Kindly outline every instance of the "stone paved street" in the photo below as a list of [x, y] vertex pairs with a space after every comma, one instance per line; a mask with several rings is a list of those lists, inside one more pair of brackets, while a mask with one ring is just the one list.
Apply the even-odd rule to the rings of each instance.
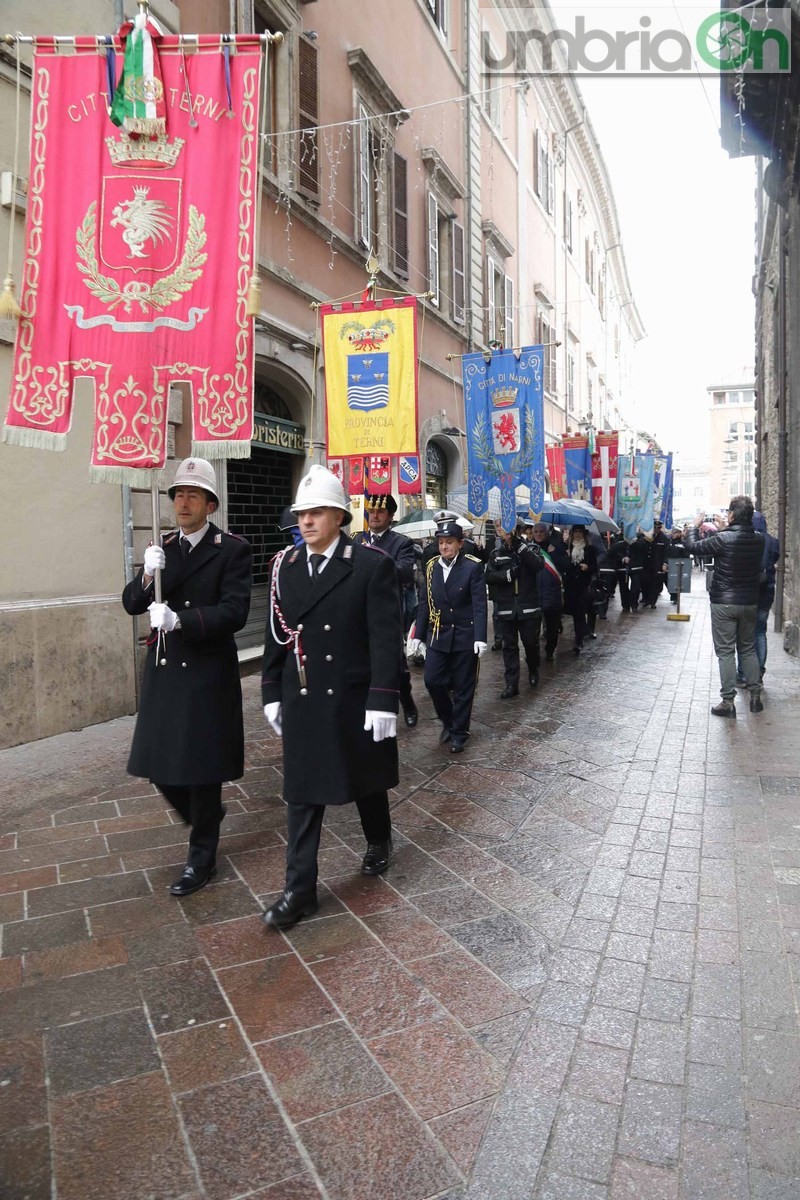
[[741, 697], [736, 723], [708, 715], [719, 691], [706, 594], [699, 590], [686, 602], [690, 624], [666, 623], [664, 596], [657, 612], [623, 617], [616, 603], [579, 660], [569, 631], [538, 692], [501, 704], [501, 655], [483, 659], [472, 738], [460, 760], [447, 754], [416, 670], [421, 725], [401, 734], [402, 781], [394, 800], [396, 856], [386, 877], [365, 881], [358, 872], [363, 837], [351, 807], [331, 813], [323, 835], [321, 910], [286, 936], [264, 930], [257, 913], [282, 885], [284, 845], [279, 743], [265, 731], [256, 677], [245, 680], [248, 766], [244, 779], [226, 789], [228, 810], [217, 882], [181, 903], [165, 891], [183, 857], [185, 835], [153, 787], [124, 773], [133, 720], [126, 719], [0, 753], [0, 902], [0, 1192], [5, 1200], [312, 1200], [797, 1200], [800, 1196], [800, 669], [771, 634], [764, 714], [752, 717]]

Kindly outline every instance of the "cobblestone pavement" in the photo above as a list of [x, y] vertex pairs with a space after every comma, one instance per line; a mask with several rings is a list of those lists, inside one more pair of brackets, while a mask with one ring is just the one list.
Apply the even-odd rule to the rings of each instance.
[[689, 599], [690, 624], [667, 623], [664, 600], [657, 611], [622, 617], [617, 606], [578, 660], [568, 637], [537, 691], [501, 704], [500, 654], [484, 658], [472, 738], [458, 762], [443, 747], [426, 697], [418, 730], [401, 732], [402, 782], [395, 798], [396, 854], [386, 877], [367, 881], [358, 874], [362, 837], [352, 809], [334, 811], [324, 833], [320, 915], [285, 935], [265, 930], [256, 914], [282, 885], [284, 847], [279, 745], [264, 729], [256, 678], [245, 680], [249, 759], [245, 778], [229, 788], [218, 881], [181, 903], [165, 891], [183, 857], [185, 834], [152, 786], [124, 774], [133, 720], [122, 720], [0, 753], [3, 821], [0, 836], [0, 1193], [8, 1200], [230, 1200], [363, 1200], [797, 1200], [800, 1195], [800, 738], [800, 670], [771, 635], [764, 714], [752, 717], [741, 700], [736, 723], [709, 717], [718, 686], [706, 596]]

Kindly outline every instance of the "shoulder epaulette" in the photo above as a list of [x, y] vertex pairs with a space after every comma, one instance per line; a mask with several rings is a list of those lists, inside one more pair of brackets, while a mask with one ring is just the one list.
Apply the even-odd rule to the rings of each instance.
[[247, 539], [240, 535], [234, 533], [230, 531], [224, 531], [224, 536], [229, 537], [243, 543], [247, 543]]
[[472, 562], [478, 563], [478, 564], [482, 565], [482, 560], [476, 556], [466, 553], [465, 552], [464, 558]]
[[162, 538], [162, 545], [166, 546], [174, 541], [178, 536], [178, 532], [176, 531], [169, 534]]

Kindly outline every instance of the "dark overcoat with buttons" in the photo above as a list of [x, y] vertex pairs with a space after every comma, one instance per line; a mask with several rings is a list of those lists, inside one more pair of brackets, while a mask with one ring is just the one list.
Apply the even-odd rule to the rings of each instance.
[[[252, 577], [250, 545], [239, 537], [222, 532], [211, 522], [204, 538], [185, 559], [181, 553], [177, 531], [162, 538], [167, 565], [162, 572], [162, 599], [179, 616], [182, 628], [166, 635], [165, 665], [157, 665], [155, 641], [149, 647], [142, 680], [140, 705], [128, 766], [129, 773], [162, 784], [188, 786], [225, 782], [243, 775], [244, 745], [241, 683], [234, 634], [245, 625], [249, 609]], [[153, 585], [144, 590], [141, 570], [123, 591], [122, 602], [127, 612], [134, 616], [145, 612], [154, 599]]]
[[363, 728], [366, 710], [398, 713], [399, 645], [402, 635], [395, 566], [388, 556], [374, 548], [355, 544], [342, 534], [333, 555], [316, 580], [310, 577], [306, 547], [291, 550], [279, 562], [275, 596], [286, 627], [300, 632], [307, 684], [303, 695], [294, 652], [275, 612], [271, 610], [266, 626], [262, 682], [262, 703], [282, 702], [284, 797], [288, 804], [341, 805], [396, 786], [399, 776], [396, 738], [376, 742]]

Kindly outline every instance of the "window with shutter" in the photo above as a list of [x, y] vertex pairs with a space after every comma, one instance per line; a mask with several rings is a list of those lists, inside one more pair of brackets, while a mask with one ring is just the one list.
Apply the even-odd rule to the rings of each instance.
[[429, 290], [432, 294], [431, 303], [438, 306], [440, 299], [440, 266], [439, 243], [439, 217], [438, 206], [434, 194], [428, 193], [428, 284]]
[[298, 188], [311, 195], [317, 196], [319, 192], [319, 170], [317, 126], [319, 109], [318, 92], [318, 51], [316, 46], [302, 36], [299, 40], [298, 74], [299, 86], [299, 105]]
[[367, 249], [372, 250], [373, 234], [373, 199], [370, 125], [369, 114], [363, 104], [359, 104], [358, 145], [358, 239]]
[[507, 347], [513, 347], [514, 343], [515, 325], [514, 320], [514, 289], [513, 280], [508, 276], [504, 276], [504, 322], [505, 328], [504, 345]]
[[409, 252], [408, 237], [407, 166], [407, 160], [395, 152], [394, 157], [394, 266], [396, 273], [404, 278], [408, 278], [409, 272], [408, 256]]
[[465, 321], [465, 234], [464, 227], [457, 222], [453, 222], [451, 226], [452, 246], [453, 309], [453, 320], [462, 325]]

